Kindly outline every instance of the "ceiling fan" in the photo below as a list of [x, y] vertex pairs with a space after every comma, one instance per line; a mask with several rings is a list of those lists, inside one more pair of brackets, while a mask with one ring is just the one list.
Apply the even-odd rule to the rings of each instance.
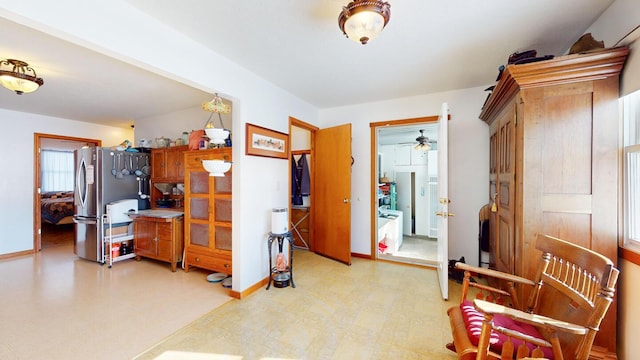
[[418, 130], [420, 131], [420, 135], [416, 138], [417, 143], [415, 147], [416, 150], [430, 150], [431, 148], [431, 144], [437, 143], [436, 142], [436, 141], [430, 139], [423, 134], [424, 130]]

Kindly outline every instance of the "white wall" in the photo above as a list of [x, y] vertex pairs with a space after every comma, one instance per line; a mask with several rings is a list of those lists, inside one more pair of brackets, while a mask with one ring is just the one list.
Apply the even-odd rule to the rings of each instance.
[[[138, 146], [138, 140], [143, 139], [147, 139], [152, 140], [152, 147], [156, 147], [155, 139], [161, 137], [169, 138], [173, 140], [181, 136], [182, 132], [190, 132], [193, 130], [199, 130], [203, 129], [210, 115], [213, 114], [212, 120], [214, 123], [215, 127], [219, 127], [219, 119], [217, 114], [202, 110], [201, 104], [194, 104], [194, 106], [189, 108], [161, 115], [144, 118], [135, 119], [135, 146]], [[232, 123], [232, 114], [221, 114], [223, 124], [225, 129], [231, 129]]]
[[102, 140], [103, 146], [113, 146], [133, 137], [132, 130], [127, 128], [117, 128], [64, 119], [0, 109], [4, 136], [3, 145], [0, 149], [0, 166], [3, 170], [0, 179], [0, 188], [3, 194], [3, 209], [0, 218], [0, 254], [5, 254], [33, 250], [34, 206], [38, 206], [33, 202], [34, 188], [34, 133], [40, 133]]
[[374, 122], [440, 115], [442, 101], [449, 103], [451, 119], [449, 125], [449, 187], [451, 203], [450, 210], [456, 216], [450, 218], [449, 235], [449, 258], [458, 258], [464, 255], [468, 263], [477, 264], [478, 237], [478, 210], [488, 202], [489, 164], [489, 130], [487, 125], [479, 119], [480, 110], [486, 97], [485, 87], [479, 87], [400, 99], [341, 107], [321, 111], [322, 127], [328, 127], [352, 122], [352, 154], [355, 160], [352, 170], [352, 252], [362, 254], [370, 255], [370, 213], [371, 209], [370, 188], [370, 161], [371, 145], [369, 123]]

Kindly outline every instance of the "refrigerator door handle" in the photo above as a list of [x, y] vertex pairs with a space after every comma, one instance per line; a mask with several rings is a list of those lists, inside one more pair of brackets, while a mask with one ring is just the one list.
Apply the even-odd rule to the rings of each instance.
[[76, 177], [76, 183], [77, 181], [76, 188], [77, 192], [76, 197], [78, 199], [80, 207], [84, 208], [86, 205], [88, 193], [87, 169], [84, 157], [78, 166]]

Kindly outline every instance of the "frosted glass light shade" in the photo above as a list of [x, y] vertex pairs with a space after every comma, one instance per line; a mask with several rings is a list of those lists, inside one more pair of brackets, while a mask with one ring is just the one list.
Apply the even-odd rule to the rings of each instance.
[[42, 78], [37, 77], [35, 70], [29, 66], [26, 62], [14, 59], [7, 59], [5, 60], [0, 60], [0, 85], [19, 94], [30, 93], [38, 89], [44, 83]]
[[384, 28], [389, 21], [390, 17], [390, 5], [388, 2], [379, 0], [355, 0], [344, 6], [338, 17], [338, 24], [343, 33], [350, 39], [365, 45], [370, 40], [374, 39]]
[[211, 143], [218, 144], [224, 144], [229, 135], [229, 131], [225, 129], [217, 128], [205, 128], [205, 132], [207, 136], [211, 141]]
[[210, 176], [222, 177], [226, 176], [223, 174], [230, 170], [231, 162], [227, 162], [223, 160], [203, 160], [202, 163], [206, 171], [208, 171]]
[[345, 31], [349, 39], [361, 43], [365, 43], [377, 37], [384, 27], [384, 19], [382, 15], [376, 12], [370, 11], [363, 11], [350, 16], [345, 23]]

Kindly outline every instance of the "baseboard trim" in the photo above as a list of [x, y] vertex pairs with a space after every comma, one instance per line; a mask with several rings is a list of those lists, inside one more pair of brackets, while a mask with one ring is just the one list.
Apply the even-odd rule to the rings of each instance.
[[0, 260], [2, 260], [17, 257], [21, 256], [34, 254], [35, 252], [32, 248], [31, 250], [27, 250], [13, 253], [3, 254], [0, 255]]
[[267, 277], [259, 281], [250, 287], [240, 292], [234, 291], [230, 291], [230, 296], [236, 299], [240, 300], [252, 294], [263, 287], [268, 283], [269, 279], [269, 277]]

